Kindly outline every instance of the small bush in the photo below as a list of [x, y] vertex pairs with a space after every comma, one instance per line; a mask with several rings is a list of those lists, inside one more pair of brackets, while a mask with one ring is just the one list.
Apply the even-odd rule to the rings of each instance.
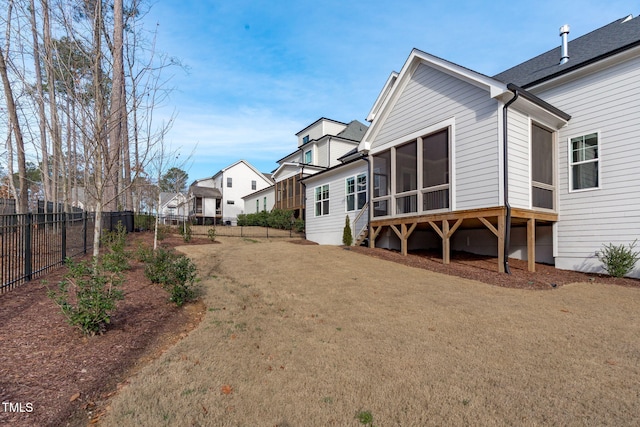
[[623, 244], [616, 246], [610, 243], [603, 246], [602, 250], [596, 252], [596, 256], [603, 265], [608, 274], [614, 277], [623, 277], [631, 271], [640, 257], [640, 253], [635, 250], [637, 239], [626, 247]]
[[129, 254], [125, 251], [127, 231], [120, 221], [114, 231], [106, 232], [102, 235], [101, 242], [106, 252], [101, 256], [101, 263], [105, 270], [113, 272], [121, 272], [130, 268], [129, 261]]
[[110, 314], [116, 307], [116, 302], [123, 299], [123, 293], [117, 288], [123, 281], [121, 274], [107, 271], [99, 261], [89, 262], [77, 262], [67, 259], [66, 261], [69, 271], [64, 280], [59, 283], [57, 290], [49, 290], [48, 295], [60, 308], [68, 323], [79, 328], [83, 334], [91, 336], [103, 333], [110, 322]]
[[342, 241], [345, 246], [351, 246], [353, 242], [352, 230], [351, 229], [350, 223], [350, 219], [348, 215], [346, 215], [345, 221], [345, 225], [343, 230], [343, 234]]
[[164, 240], [171, 230], [168, 226], [162, 224], [158, 224], [157, 227], [157, 239], [160, 241]]
[[153, 257], [153, 249], [148, 245], [142, 242], [138, 242], [137, 246], [133, 254], [134, 257], [137, 261], [145, 263], [149, 262]]
[[208, 229], [207, 234], [208, 238], [213, 242], [215, 241], [216, 237], [216, 227], [212, 227]]
[[174, 302], [177, 306], [181, 306], [185, 303], [194, 300], [197, 293], [194, 285], [196, 281], [197, 271], [195, 264], [187, 257], [183, 255], [179, 255], [174, 252], [160, 248], [148, 262], [145, 266], [145, 276], [153, 283], [159, 284], [170, 293], [170, 301]]
[[187, 222], [185, 222], [183, 226], [183, 227], [180, 228], [181, 232], [184, 242], [189, 243], [192, 237], [192, 230], [191, 223]]

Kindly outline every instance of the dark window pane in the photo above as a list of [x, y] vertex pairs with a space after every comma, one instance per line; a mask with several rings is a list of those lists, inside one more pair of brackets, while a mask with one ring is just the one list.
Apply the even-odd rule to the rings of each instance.
[[449, 153], [448, 130], [444, 130], [423, 138], [423, 188], [426, 188], [449, 183]]
[[536, 182], [553, 185], [553, 140], [551, 132], [534, 124], [532, 127], [532, 180]]
[[396, 192], [398, 193], [415, 190], [417, 189], [417, 143], [415, 140], [414, 142], [401, 146], [396, 149]]

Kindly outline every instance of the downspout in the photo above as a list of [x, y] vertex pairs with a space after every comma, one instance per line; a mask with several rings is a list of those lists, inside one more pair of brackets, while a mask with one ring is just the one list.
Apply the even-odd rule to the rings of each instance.
[[[300, 214], [301, 219], [304, 221], [304, 225], [305, 239], [306, 237], [306, 185], [303, 180], [304, 176], [303, 177], [304, 171], [304, 162], [302, 165], [300, 176], [300, 183], [303, 187], [303, 191], [301, 200], [302, 202], [302, 206]], [[303, 214], [304, 211], [304, 216]]]
[[511, 274], [508, 261], [510, 245], [511, 215], [511, 207], [509, 203], [508, 178], [508, 124], [507, 120], [508, 116], [508, 107], [516, 101], [519, 96], [517, 88], [508, 86], [508, 89], [514, 93], [514, 97], [505, 104], [503, 108], [503, 161], [504, 169], [503, 173], [504, 197], [504, 203], [506, 210], [505, 232], [504, 241], [504, 269], [506, 274]]
[[372, 233], [371, 226], [371, 220], [372, 204], [370, 192], [370, 188], [372, 188], [370, 177], [370, 168], [371, 166], [368, 153], [364, 156], [362, 156], [362, 159], [367, 162], [367, 195], [369, 198], [368, 202], [369, 210], [367, 216], [367, 234], [369, 243], [369, 247], [371, 247], [371, 237]]

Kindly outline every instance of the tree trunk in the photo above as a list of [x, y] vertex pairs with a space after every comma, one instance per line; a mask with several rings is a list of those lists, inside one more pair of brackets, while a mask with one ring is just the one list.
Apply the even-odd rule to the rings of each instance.
[[123, 133], [122, 124], [126, 118], [123, 95], [124, 76], [123, 59], [123, 0], [115, 0], [113, 4], [114, 23], [113, 34], [113, 48], [112, 55], [113, 59], [112, 82], [110, 105], [110, 111], [108, 120], [109, 134], [109, 151], [108, 162], [105, 170], [107, 174], [105, 184], [105, 209], [108, 211], [114, 211], [118, 210], [118, 183], [121, 170], [121, 156]]
[[[46, 133], [47, 118], [45, 112], [44, 92], [42, 81], [42, 73], [40, 61], [40, 53], [38, 32], [34, 0], [30, 0], [31, 24], [33, 43], [34, 62], [36, 83], [36, 103], [38, 108], [40, 141], [40, 147], [42, 159], [41, 171], [42, 175], [42, 182], [45, 201], [53, 201], [49, 165], [49, 154], [47, 144], [47, 131]], [[45, 202], [45, 211], [46, 213], [48, 204]]]
[[19, 121], [13, 92], [10, 83], [3, 50], [0, 46], [0, 77], [2, 80], [9, 119], [9, 123], [12, 129], [16, 145], [18, 167], [19, 185], [19, 190], [17, 193], [17, 213], [28, 213], [28, 192], [26, 176], [26, 166], [24, 144], [23, 137]]

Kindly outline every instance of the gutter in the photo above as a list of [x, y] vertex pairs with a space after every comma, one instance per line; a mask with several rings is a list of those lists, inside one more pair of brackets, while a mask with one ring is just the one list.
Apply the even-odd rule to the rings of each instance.
[[508, 261], [510, 245], [511, 217], [511, 207], [509, 203], [508, 180], [508, 111], [508, 107], [516, 101], [520, 95], [520, 91], [518, 87], [514, 85], [508, 85], [508, 89], [514, 93], [514, 97], [509, 100], [503, 107], [503, 159], [504, 169], [503, 173], [504, 199], [504, 203], [506, 210], [506, 216], [504, 242], [504, 269], [506, 274], [511, 274]]

